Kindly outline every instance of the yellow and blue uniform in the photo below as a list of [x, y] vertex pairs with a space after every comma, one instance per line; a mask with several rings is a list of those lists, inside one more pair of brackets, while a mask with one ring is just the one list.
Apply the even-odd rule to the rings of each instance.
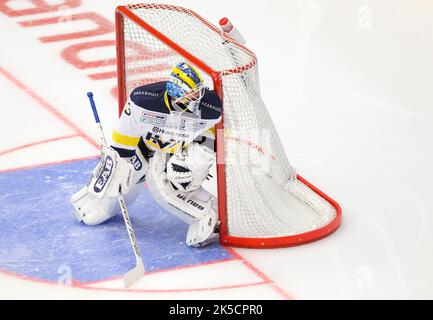
[[206, 88], [201, 98], [197, 112], [191, 112], [187, 110], [176, 110], [171, 103], [167, 90], [167, 82], [163, 81], [138, 87], [131, 92], [121, 116], [112, 135], [112, 147], [119, 152], [121, 157], [134, 157], [136, 148], [139, 148], [142, 154], [147, 158], [151, 156], [153, 152], [176, 153], [192, 141], [202, 141], [209, 138], [214, 140], [215, 134], [214, 126], [221, 120], [222, 110], [222, 103], [215, 92]]

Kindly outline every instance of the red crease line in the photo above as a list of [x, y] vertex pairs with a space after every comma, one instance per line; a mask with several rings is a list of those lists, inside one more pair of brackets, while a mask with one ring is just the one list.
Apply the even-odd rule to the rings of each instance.
[[284, 299], [289, 300], [294, 300], [294, 298], [277, 285], [276, 285], [274, 281], [272, 280], [266, 275], [261, 271], [259, 270], [254, 266], [247, 260], [232, 248], [231, 249], [230, 247], [225, 249], [230, 252], [233, 256], [242, 261], [244, 265], [254, 273], [261, 278], [267, 283], [271, 285]]
[[[230, 285], [214, 287], [197, 288], [165, 289], [150, 289], [112, 288], [94, 287], [83, 285], [83, 283], [73, 280], [70, 287], [78, 289], [87, 290], [93, 290], [111, 292], [139, 293], [168, 293], [189, 292], [212, 291], [222, 290], [233, 289], [256, 286], [270, 284], [266, 282], [245, 283], [247, 284]], [[57, 282], [53, 281], [34, 278], [27, 276], [4, 270], [0, 270], [0, 273], [20, 279], [51, 286], [60, 286]]]
[[144, 293], [169, 293], [190, 292], [213, 291], [222, 290], [242, 288], [255, 286], [266, 285], [270, 283], [264, 282], [256, 282], [254, 283], [250, 283], [234, 285], [220, 286], [215, 287], [195, 288], [166, 289], [133, 289], [127, 288], [129, 289], [115, 288], [106, 288], [92, 287], [82, 286], [78, 285], [77, 288], [88, 290], [96, 290], [121, 292]]
[[[166, 269], [153, 271], [146, 271], [144, 276], [151, 275], [160, 273], [164, 273], [174, 271], [178, 271], [182, 270], [211, 265], [227, 262], [236, 261], [239, 259], [232, 257], [230, 258], [220, 260], [203, 262], [198, 264], [181, 266]], [[80, 284], [86, 286], [104, 282], [111, 281], [119, 280], [123, 278], [123, 274], [122, 276], [118, 276], [106, 279], [94, 281], [86, 282], [80, 282]]]

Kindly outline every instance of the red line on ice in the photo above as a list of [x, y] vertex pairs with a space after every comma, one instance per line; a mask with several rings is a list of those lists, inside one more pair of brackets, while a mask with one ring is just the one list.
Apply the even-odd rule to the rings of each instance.
[[91, 138], [87, 135], [77, 126], [50, 104], [45, 100], [38, 95], [32, 90], [15, 77], [9, 72], [2, 67], [0, 67], [0, 73], [19, 88], [36, 101], [41, 106], [47, 111], [53, 115], [71, 129], [84, 139], [90, 144], [99, 150], [99, 144], [97, 143]]
[[0, 173], [14, 172], [15, 171], [26, 170], [38, 168], [45, 167], [53, 165], [61, 164], [85, 160], [95, 159], [99, 157], [99, 155], [96, 155], [92, 156], [84, 157], [69, 159], [60, 161], [56, 161], [38, 164], [27, 166], [18, 167], [1, 170], [0, 169]]
[[111, 288], [107, 288], [91, 287], [77, 285], [76, 288], [84, 289], [89, 290], [95, 290], [123, 292], [147, 293], [170, 293], [189, 292], [212, 291], [232, 289], [242, 288], [262, 285], [266, 285], [269, 283], [262, 281], [264, 282], [259, 282], [242, 284], [234, 285], [218, 286], [214, 287], [194, 288], [167, 289], [133, 289]]
[[82, 137], [78, 134], [71, 134], [73, 135], [68, 135], [54, 138], [48, 139], [43, 140], [31, 143], [26, 144], [9, 149], [8, 150], [0, 151], [0, 156], [10, 153], [27, 148], [38, 145], [51, 142], [78, 137]]
[[261, 271], [259, 270], [254, 266], [247, 260], [232, 248], [231, 249], [230, 247], [225, 249], [230, 252], [233, 256], [242, 261], [246, 267], [247, 267], [254, 273], [261, 278], [267, 283], [271, 285], [282, 297], [288, 300], [294, 300], [294, 298], [277, 285], [276, 285], [274, 281], [272, 280], [266, 275]]
[[[71, 287], [73, 288], [87, 290], [93, 290], [113, 292], [122, 292], [129, 293], [127, 292], [138, 293], [166, 293], [189, 292], [212, 291], [233, 289], [256, 286], [265, 285], [269, 285], [266, 281], [247, 283], [235, 285], [229, 285], [212, 287], [194, 288], [165, 289], [138, 289], [114, 288], [92, 287], [75, 280], [72, 280]], [[19, 274], [5, 270], [0, 270], [0, 272], [6, 275], [14, 277], [19, 279], [47, 285], [52, 286], [59, 286], [57, 282], [43, 279], [39, 279]]]
[[[232, 257], [230, 258], [220, 260], [203, 262], [198, 264], [181, 266], [154, 271], [146, 271], [144, 276], [146, 276], [160, 273], [164, 273], [188, 269], [200, 267], [208, 265], [212, 265], [227, 262], [240, 260], [236, 257]], [[123, 276], [117, 276], [119, 277], [114, 277], [106, 279], [94, 281], [86, 282], [80, 282], [82, 285], [87, 286], [109, 281], [119, 280], [123, 278]]]

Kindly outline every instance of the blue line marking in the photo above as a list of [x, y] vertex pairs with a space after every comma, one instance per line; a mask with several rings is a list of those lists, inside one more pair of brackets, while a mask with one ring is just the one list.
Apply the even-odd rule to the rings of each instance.
[[[66, 266], [70, 268], [73, 279], [82, 282], [102, 280], [123, 275], [135, 265], [135, 260], [122, 217], [120, 213], [102, 225], [92, 227], [79, 223], [75, 217], [69, 200], [72, 195], [86, 184], [98, 160], [94, 159], [0, 174], [0, 269], [35, 278], [56, 281], [62, 276]], [[146, 271], [154, 271], [189, 265], [193, 265], [230, 258], [231, 254], [217, 243], [204, 248], [190, 248], [184, 243], [188, 226], [157, 206], [144, 187], [139, 197], [128, 209], [140, 247]]]

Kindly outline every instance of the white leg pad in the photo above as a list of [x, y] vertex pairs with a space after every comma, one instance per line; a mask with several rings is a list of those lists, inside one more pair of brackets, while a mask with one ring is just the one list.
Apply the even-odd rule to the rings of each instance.
[[[101, 199], [94, 195], [93, 193], [89, 192], [87, 186], [86, 186], [73, 195], [70, 200], [75, 210], [75, 214], [78, 220], [88, 225], [99, 225], [116, 215], [120, 210], [120, 209], [117, 197], [105, 197]], [[127, 205], [132, 203], [137, 198], [142, 187], [142, 184], [138, 184], [133, 186], [127, 195], [125, 195], [125, 201]]]
[[216, 231], [219, 222], [215, 211], [212, 208], [209, 213], [196, 222], [189, 225], [188, 234], [187, 232], [186, 242], [188, 246], [199, 247], [205, 246], [218, 239], [218, 234]]
[[186, 239], [187, 246], [203, 246], [215, 240], [219, 236], [215, 231], [218, 225], [217, 206], [216, 198], [210, 193], [201, 187], [196, 190], [189, 192], [182, 192], [173, 189], [163, 169], [165, 165], [163, 156], [156, 155], [151, 160], [150, 168], [146, 179], [149, 191], [156, 203], [162, 208], [174, 215], [185, 223], [189, 224], [189, 228]]

